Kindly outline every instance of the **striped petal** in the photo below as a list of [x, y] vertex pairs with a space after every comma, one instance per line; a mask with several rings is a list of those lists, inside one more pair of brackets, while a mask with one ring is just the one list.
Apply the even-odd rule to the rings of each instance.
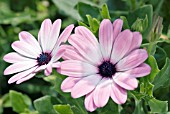
[[60, 72], [60, 73], [66, 75], [75, 77], [79, 77], [86, 76], [98, 73], [98, 68], [88, 63], [83, 62], [75, 60], [67, 60], [62, 62], [61, 61]]
[[87, 94], [91, 92], [96, 86], [102, 78], [102, 77], [97, 74], [93, 75], [91, 75], [83, 78], [77, 83], [75, 85], [72, 89], [71, 92], [71, 96], [74, 98], [78, 98]]
[[119, 34], [116, 39], [114, 43], [111, 57], [111, 61], [114, 65], [116, 63], [123, 58], [128, 51], [131, 44], [132, 38], [133, 36], [131, 31], [129, 30], [125, 30]]

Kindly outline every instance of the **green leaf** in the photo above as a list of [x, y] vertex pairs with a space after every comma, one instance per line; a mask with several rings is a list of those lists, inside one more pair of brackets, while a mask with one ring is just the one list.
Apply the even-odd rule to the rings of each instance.
[[78, 25], [81, 26], [85, 26], [83, 27], [89, 28], [88, 25], [87, 25], [84, 23], [80, 21], [78, 21]]
[[160, 70], [159, 69], [157, 63], [155, 59], [152, 55], [150, 55], [147, 60], [147, 63], [150, 65], [151, 69], [151, 73], [146, 77], [148, 78], [149, 82], [152, 82], [157, 74]]
[[86, 27], [93, 32], [97, 37], [98, 34], [97, 33], [99, 29], [100, 23], [100, 21], [95, 18], [93, 18], [89, 15], [86, 15], [86, 16], [88, 20], [88, 21], [90, 27]]
[[30, 15], [27, 13], [14, 13], [13, 11], [13, 13], [2, 15], [0, 17], [0, 24], [13, 24], [11, 25], [16, 26], [21, 23], [31, 21], [31, 15]]
[[71, 0], [73, 1], [69, 0], [70, 1], [66, 0], [68, 1], [64, 0], [65, 1], [61, 0], [52, 0], [57, 7], [58, 7], [61, 12], [63, 12], [63, 14], [68, 15], [75, 19], [79, 19], [77, 20], [81, 19], [80, 15], [79, 15], [77, 10], [74, 8], [76, 4], [77, 4], [79, 0]]
[[140, 100], [136, 100], [138, 101], [135, 101], [136, 106], [133, 114], [145, 114], [144, 110], [142, 106], [142, 101]]
[[100, 15], [99, 8], [96, 7], [82, 2], [79, 2], [77, 5], [77, 9], [79, 13], [83, 20], [87, 23], [88, 19], [87, 21], [86, 15], [90, 15], [93, 16], [93, 17], [98, 19], [99, 17], [100, 19]]
[[128, 95], [133, 97], [135, 101], [135, 109], [133, 113], [134, 114], [145, 114], [144, 111], [142, 104], [143, 100], [142, 98], [146, 97], [144, 95], [144, 94], [139, 93], [135, 91], [130, 91]]
[[170, 86], [170, 74], [169, 76], [170, 72], [170, 59], [168, 58], [167, 57], [166, 62], [164, 66], [159, 73], [158, 73], [153, 82], [154, 86], [154, 90], [158, 89], [162, 87], [166, 87]]
[[51, 101], [51, 97], [49, 96], [46, 96], [42, 97], [34, 101], [34, 105], [37, 111], [41, 114], [58, 114], [54, 109], [52, 104]]
[[154, 98], [153, 98], [149, 100], [148, 103], [150, 107], [152, 113], [164, 113], [168, 111], [168, 102], [166, 101], [161, 101]]
[[11, 103], [13, 111], [20, 113], [23, 112], [27, 109], [28, 109], [28, 103], [26, 103], [24, 95], [18, 92], [11, 90], [9, 93]]
[[55, 105], [53, 106], [56, 111], [60, 114], [74, 114], [72, 110], [71, 109], [70, 105]]
[[109, 100], [105, 107], [104, 107], [100, 109], [99, 110], [99, 114], [119, 114], [118, 105], [119, 104], [114, 103], [112, 99], [109, 99]]
[[138, 31], [142, 33], [148, 28], [148, 19], [147, 14], [144, 19], [138, 18], [137, 19], [132, 25], [132, 27], [131, 25], [132, 30]]
[[111, 19], [108, 8], [106, 4], [105, 3], [102, 7], [101, 14], [102, 18], [105, 19]]
[[146, 38], [147, 38], [148, 35], [152, 25], [152, 21], [153, 11], [152, 5], [146, 5], [142, 6], [142, 7], [138, 9], [133, 12], [129, 12], [131, 13], [129, 14], [127, 19], [129, 23], [130, 26], [132, 26], [132, 24], [137, 20], [135, 19], [141, 18], [139, 19], [144, 19], [146, 16], [147, 14], [148, 20], [148, 27], [143, 33], [143, 37]]
[[12, 107], [9, 94], [5, 94], [2, 98], [3, 103], [3, 107]]
[[123, 21], [123, 28], [126, 29], [130, 29], [127, 19], [125, 16], [120, 16], [120, 17]]
[[156, 51], [154, 56], [158, 63], [158, 65], [161, 69], [162, 68], [166, 61], [165, 62], [167, 55], [164, 49], [158, 46], [157, 45]]

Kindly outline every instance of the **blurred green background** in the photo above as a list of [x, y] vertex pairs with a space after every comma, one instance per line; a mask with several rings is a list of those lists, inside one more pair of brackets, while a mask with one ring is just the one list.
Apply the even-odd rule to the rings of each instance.
[[[169, 27], [170, 23], [170, 0], [0, 0], [0, 113], [11, 114], [15, 113], [7, 102], [4, 106], [4, 95], [8, 93], [11, 89], [26, 94], [30, 97], [32, 101], [44, 95], [51, 95], [55, 97], [56, 93], [52, 87], [50, 83], [42, 79], [43, 74], [39, 74], [34, 78], [24, 83], [19, 85], [13, 84], [8, 84], [7, 81], [13, 75], [3, 76], [3, 70], [10, 64], [3, 62], [3, 56], [9, 52], [13, 51], [11, 47], [11, 43], [16, 40], [18, 40], [18, 33], [22, 31], [28, 31], [36, 37], [42, 21], [46, 18], [50, 18], [53, 21], [58, 18], [62, 19], [62, 29], [68, 25], [72, 23], [78, 26], [78, 21], [83, 21], [86, 23], [83, 19], [83, 14], [90, 14], [92, 17], [99, 18], [92, 14], [91, 14], [90, 9], [80, 10], [76, 10], [79, 8], [77, 4], [78, 2], [82, 2], [88, 4], [97, 8], [101, 8], [103, 3], [107, 3], [109, 10], [110, 10], [111, 20], [113, 20], [121, 15], [126, 16], [140, 7], [146, 4], [152, 4], [154, 13], [159, 15], [163, 17], [163, 24], [164, 26], [163, 33], [166, 37], [170, 37], [170, 31]], [[165, 50], [169, 50], [170, 47], [165, 47]], [[162, 46], [168, 46], [165, 44], [159, 44]], [[170, 55], [166, 55], [169, 57]], [[170, 93], [166, 94], [170, 95]], [[78, 14], [81, 13], [81, 15]], [[162, 65], [159, 66], [162, 67]]]

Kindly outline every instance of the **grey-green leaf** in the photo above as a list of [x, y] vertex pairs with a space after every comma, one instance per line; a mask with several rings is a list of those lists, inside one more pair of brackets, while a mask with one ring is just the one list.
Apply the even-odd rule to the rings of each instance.
[[158, 73], [153, 82], [154, 86], [154, 89], [152, 90], [160, 89], [158, 88], [165, 86], [163, 87], [167, 87], [170, 86], [170, 59], [168, 58], [167, 57], [166, 62], [164, 66], [159, 73]]
[[28, 109], [28, 103], [26, 103], [28, 100], [29, 103], [30, 101], [29, 102], [28, 99], [29, 99], [27, 96], [27, 100], [27, 101], [25, 99], [23, 98], [25, 98], [22, 93], [21, 93], [11, 90], [9, 93], [11, 103], [13, 111], [20, 113], [26, 111], [24, 110]]
[[72, 110], [71, 109], [70, 105], [55, 105], [53, 106], [56, 111], [60, 114], [74, 114]]
[[42, 97], [34, 101], [34, 105], [37, 111], [41, 114], [58, 114], [54, 109], [52, 104], [51, 101], [51, 97], [49, 96], [46, 96]]
[[111, 19], [108, 8], [106, 4], [105, 3], [102, 7], [101, 14], [102, 18], [105, 19]]
[[150, 99], [148, 103], [150, 107], [152, 113], [164, 113], [168, 111], [168, 102], [166, 101], [161, 101], [154, 98], [153, 98], [151, 99]]

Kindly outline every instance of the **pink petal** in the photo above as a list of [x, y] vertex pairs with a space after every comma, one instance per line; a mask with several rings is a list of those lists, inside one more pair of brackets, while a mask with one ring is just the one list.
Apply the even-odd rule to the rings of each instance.
[[10, 84], [15, 82], [22, 78], [26, 77], [27, 75], [33, 72], [34, 72], [37, 67], [32, 67], [34, 68], [31, 68], [27, 70], [16, 74], [9, 79], [8, 82]]
[[93, 112], [95, 109], [96, 111], [97, 106], [94, 104], [93, 95], [94, 97], [93, 92], [92, 90], [92, 92], [86, 95], [84, 105], [85, 103], [85, 107], [88, 111]]
[[61, 64], [60, 62], [54, 62], [56, 63], [52, 63], [52, 67], [55, 68], [60, 68]]
[[40, 46], [38, 42], [35, 38], [35, 37], [30, 34], [29, 32], [23, 31], [19, 33], [19, 37], [20, 41], [24, 42], [28, 44], [35, 49], [33, 50], [35, 51], [39, 54], [41, 54], [42, 51]]
[[46, 42], [46, 49], [47, 51], [51, 51], [54, 47], [57, 42], [60, 31], [61, 25], [61, 19], [57, 19], [52, 25], [51, 30], [49, 34], [48, 38]]
[[140, 46], [142, 42], [142, 35], [138, 32], [133, 32], [133, 36], [130, 48], [129, 49], [128, 53], [140, 47]]
[[47, 50], [47, 41], [49, 40], [50, 32], [52, 27], [52, 23], [50, 19], [46, 19], [42, 22], [41, 26], [38, 36], [38, 40], [40, 43], [43, 50], [43, 52], [47, 52], [51, 50]]
[[91, 75], [83, 78], [77, 83], [75, 85], [72, 89], [71, 92], [71, 96], [74, 98], [78, 98], [85, 95], [89, 93], [95, 88], [98, 83], [102, 78], [100, 75], [96, 74], [95, 75]]
[[80, 78], [68, 77], [62, 82], [61, 86], [61, 90], [64, 92], [71, 92], [71, 90], [78, 81], [82, 79]]
[[64, 54], [65, 50], [66, 49], [61, 47], [63, 46], [61, 46], [57, 49], [58, 50], [54, 52], [56, 53], [52, 52], [52, 61], [55, 62], [59, 60]]
[[109, 19], [105, 19], [101, 22], [99, 30], [99, 40], [103, 56], [107, 61], [110, 57], [113, 44], [114, 39], [113, 36], [113, 27], [111, 21]]
[[99, 48], [94, 47], [92, 43], [90, 42], [84, 37], [77, 34], [74, 34], [70, 36], [68, 41], [69, 41], [70, 44], [75, 47], [77, 51], [78, 50], [81, 55], [87, 60], [91, 63], [95, 64], [96, 65], [101, 64], [101, 62], [103, 59]]
[[61, 62], [60, 71], [61, 69], [60, 73], [66, 75], [75, 77], [79, 77], [86, 76], [98, 73], [98, 68], [88, 63], [83, 62], [75, 60], [68, 60]]
[[151, 70], [151, 67], [148, 65], [144, 63], [142, 63], [142, 64], [135, 68], [127, 71], [125, 72], [123, 72], [131, 76], [132, 77], [139, 77], [148, 76], [146, 75], [150, 74]]
[[73, 46], [67, 45], [62, 45], [62, 48], [66, 49], [65, 50], [65, 52], [63, 56], [61, 57], [65, 60], [75, 60], [86, 61], [87, 63], [87, 60], [85, 60]]
[[17, 63], [15, 63], [6, 68], [4, 72], [4, 75], [7, 75], [15, 73], [26, 70], [33, 67], [37, 65], [37, 61], [33, 60], [31, 61], [24, 61]]
[[47, 77], [48, 76], [52, 73], [52, 63], [48, 63], [46, 69], [45, 68], [44, 73]]
[[23, 78], [19, 79], [16, 83], [17, 84], [19, 84], [30, 79], [36, 75], [36, 73], [32, 73]]
[[132, 69], [138, 66], [145, 61], [148, 57], [147, 51], [143, 49], [137, 49], [133, 51], [132, 51], [129, 55], [124, 58], [117, 63], [116, 68], [118, 71], [124, 71]]
[[99, 46], [97, 39], [94, 35], [90, 30], [83, 26], [79, 26], [75, 28], [75, 34], [78, 34], [82, 36], [90, 42], [90, 45], [91, 43], [94, 47], [98, 48], [98, 44]]
[[38, 52], [34, 50], [38, 50], [36, 48], [32, 47], [33, 46], [27, 44], [27, 43], [20, 41], [16, 41], [12, 43], [12, 47], [14, 50], [20, 54], [30, 58], [35, 58], [36, 59], [39, 55], [39, 53], [36, 53]]
[[116, 63], [124, 57], [124, 56], [128, 51], [131, 44], [132, 39], [132, 35], [133, 36], [131, 31], [129, 30], [125, 30], [119, 34], [115, 40], [113, 47], [111, 58], [112, 63], [116, 64], [114, 63]]
[[111, 83], [113, 83], [111, 79], [107, 78], [103, 78], [96, 87], [93, 93], [95, 94], [93, 94], [94, 100], [94, 102], [97, 107], [102, 107], [106, 105], [109, 99], [110, 95], [111, 87]]
[[127, 74], [123, 73], [118, 73], [114, 76], [113, 77], [114, 83], [115, 81], [118, 85], [127, 90], [135, 90], [133, 89], [137, 88], [138, 84], [138, 82], [136, 78], [131, 77]]
[[124, 22], [120, 19], [116, 19], [113, 23], [113, 39], [114, 39], [118, 36], [122, 29], [123, 23]]
[[15, 52], [13, 52], [6, 54], [3, 58], [3, 60], [9, 63], [15, 63], [23, 61], [29, 61], [32, 59], [24, 57]]
[[113, 101], [118, 104], [124, 104], [126, 102], [127, 98], [127, 91], [119, 86], [115, 83], [113, 82], [111, 85], [111, 94], [110, 94]]
[[46, 64], [44, 65], [38, 66], [38, 68], [33, 72], [39, 72], [45, 69], [46, 69], [47, 65]]
[[64, 29], [64, 30], [59, 37], [57, 42], [57, 46], [58, 46], [62, 43], [64, 42], [65, 43], [69, 37], [74, 27], [74, 25], [72, 24], [68, 26]]

